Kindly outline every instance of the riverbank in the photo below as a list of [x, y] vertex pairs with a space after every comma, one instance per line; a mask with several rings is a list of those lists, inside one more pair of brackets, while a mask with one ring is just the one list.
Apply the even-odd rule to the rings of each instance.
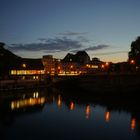
[[17, 90], [28, 89], [34, 89], [43, 87], [47, 86], [45, 82], [46, 81], [40, 80], [0, 80], [0, 90], [1, 92], [13, 90]]
[[57, 88], [58, 88], [61, 90], [70, 91], [72, 92], [79, 91], [77, 92], [81, 91], [80, 95], [83, 91], [85, 95], [86, 94], [92, 94], [96, 96], [100, 96], [104, 97], [109, 96], [126, 96], [136, 94], [136, 95], [139, 93], [140, 89], [140, 75], [132, 74], [127, 75], [123, 75], [117, 74], [119, 75], [102, 75], [84, 76], [74, 77], [66, 79], [60, 81], [55, 84]]

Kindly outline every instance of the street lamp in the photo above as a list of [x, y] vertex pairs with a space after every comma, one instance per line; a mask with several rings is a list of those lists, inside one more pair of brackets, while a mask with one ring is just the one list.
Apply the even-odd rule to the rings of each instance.
[[130, 66], [131, 64], [130, 68], [131, 66], [131, 71], [134, 72], [136, 71], [135, 66], [135, 60], [131, 59], [133, 60], [130, 60]]
[[130, 64], [134, 65], [135, 64], [135, 60], [132, 59], [130, 62]]

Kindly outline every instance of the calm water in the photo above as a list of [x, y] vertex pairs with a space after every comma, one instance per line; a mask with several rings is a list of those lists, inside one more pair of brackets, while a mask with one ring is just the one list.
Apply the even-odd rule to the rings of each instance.
[[21, 91], [13, 93], [1, 93], [0, 98], [0, 139], [11, 140], [11, 139], [16, 140], [16, 139], [25, 140], [34, 140], [38, 139], [55, 140], [59, 139], [62, 140], [101, 140], [105, 139], [110, 140], [136, 140], [140, 139], [140, 118], [139, 111], [135, 107], [131, 107], [131, 104], [127, 106], [115, 105], [111, 104], [111, 106], [108, 104], [100, 102], [98, 103], [90, 98], [86, 98], [74, 95], [71, 96], [69, 93], [63, 93], [53, 89], [41, 91]]

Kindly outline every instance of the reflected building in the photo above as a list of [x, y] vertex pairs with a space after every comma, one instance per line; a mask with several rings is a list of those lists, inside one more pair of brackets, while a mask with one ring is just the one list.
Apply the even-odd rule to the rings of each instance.
[[13, 110], [23, 108], [37, 105], [41, 105], [45, 103], [45, 97], [42, 97], [38, 98], [30, 98], [16, 101], [12, 101], [11, 104], [11, 109]]
[[[13, 98], [10, 94], [10, 98], [6, 99], [4, 99], [3, 103], [4, 108], [0, 103], [1, 107], [1, 117], [2, 115], [4, 116], [1, 120], [7, 116], [15, 118], [16, 117], [20, 114], [20, 115], [30, 113], [34, 111], [35, 112], [39, 110], [40, 111], [43, 107], [45, 103], [46, 107], [47, 107], [48, 104], [55, 104], [55, 113], [65, 113], [67, 112], [62, 109], [67, 106], [66, 110], [67, 109], [72, 111], [69, 112], [70, 116], [78, 112], [79, 113], [81, 113], [78, 117], [89, 119], [88, 122], [91, 121], [96, 121], [98, 125], [99, 122], [103, 123], [107, 122], [105, 125], [109, 125], [113, 123], [113, 121], [116, 121], [116, 119], [113, 120], [114, 115], [113, 115], [113, 111], [112, 114], [113, 116], [111, 117], [111, 113], [112, 109], [116, 111], [117, 106], [116, 108], [115, 104], [111, 103], [111, 110], [108, 106], [110, 105], [105, 103], [101, 105], [100, 110], [97, 106], [97, 110], [95, 109], [95, 115], [96, 117], [99, 112], [97, 112], [98, 108], [102, 113], [99, 114], [102, 115], [102, 116], [97, 119], [95, 116], [94, 119], [93, 118], [91, 115], [91, 108], [93, 104], [97, 104], [90, 98], [90, 99], [85, 97], [83, 98], [78, 97], [80, 98], [75, 97], [78, 95], [71, 96], [68, 94], [63, 95], [65, 94], [54, 93], [48, 94], [49, 93], [41, 94], [44, 96], [41, 96], [40, 91], [35, 91], [30, 94], [26, 93], [22, 94], [17, 94], [19, 95], [15, 97], [15, 94], [11, 94], [13, 95]], [[132, 117], [130, 121], [131, 122], [127, 122], [131, 130], [137, 130], [133, 132], [135, 132], [139, 131], [139, 116], [136, 116], [136, 114], [139, 114], [138, 111], [139, 110], [135, 111], [133, 115], [131, 114]], [[121, 106], [120, 107], [120, 108], [124, 109], [123, 111], [124, 113], [127, 110], [130, 113], [132, 108], [130, 108], [130, 110], [125, 109]], [[58, 105], [58, 108], [62, 110], [63, 111], [58, 111], [57, 107]], [[7, 102], [8, 102], [6, 107], [4, 106], [7, 100]], [[110, 119], [112, 120], [110, 123], [107, 123], [111, 120]], [[118, 106], [118, 110], [117, 111], [119, 111], [119, 107]], [[47, 111], [44, 113], [48, 113]], [[64, 114], [61, 116], [65, 116]], [[129, 114], [128, 117], [129, 118], [130, 118]], [[56, 117], [57, 120], [57, 116], [54, 117], [55, 118]], [[82, 102], [80, 100], [81, 98]], [[76, 111], [73, 110], [76, 109]], [[89, 104], [86, 103], [88, 102]], [[50, 107], [49, 105], [48, 108]], [[49, 114], [52, 115], [54, 114]], [[13, 99], [14, 97], [14, 101]], [[82, 110], [81, 108], [82, 106]], [[102, 110], [101, 108], [102, 106]]]

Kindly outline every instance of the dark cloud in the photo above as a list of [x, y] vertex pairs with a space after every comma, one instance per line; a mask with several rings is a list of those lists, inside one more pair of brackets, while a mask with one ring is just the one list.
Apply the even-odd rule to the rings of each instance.
[[46, 38], [38, 38], [37, 40], [41, 41], [42, 42], [46, 41]]
[[90, 47], [83, 49], [86, 51], [94, 51], [99, 50], [110, 47], [109, 45], [100, 45], [96, 46]]
[[77, 36], [77, 40], [79, 40], [81, 42], [85, 43], [89, 43], [90, 42], [89, 39], [88, 39], [84, 36]]
[[68, 31], [66, 32], [58, 33], [58, 35], [69, 36], [77, 36], [87, 34], [87, 32], [81, 32], [83, 33], [78, 32], [74, 32]]
[[41, 51], [45, 53], [52, 53], [64, 51], [71, 52], [76, 52], [81, 50], [88, 51], [94, 51], [104, 49], [109, 47], [109, 45], [101, 45], [85, 48], [84, 49], [84, 44], [82, 43], [88, 42], [88, 39], [84, 38], [86, 37], [80, 36], [79, 36], [75, 39], [71, 39], [64, 36], [65, 37], [48, 38], [50, 39], [44, 38], [39, 38], [37, 42], [33, 43], [25, 44], [12, 44], [8, 47], [9, 49], [10, 50], [15, 52], [18, 51]]
[[76, 40], [68, 39], [67, 37], [64, 37], [60, 38], [49, 39], [41, 38], [40, 40], [41, 42], [32, 43], [28, 44], [11, 44], [11, 46], [9, 46], [9, 49], [15, 51], [22, 51], [20, 50], [29, 51], [52, 51], [50, 52], [54, 51], [52, 52], [65, 51], [70, 51], [72, 49], [78, 49], [82, 47], [82, 43], [81, 45], [80, 41]]
[[[100, 50], [110, 47], [109, 45], [97, 45], [99, 46], [95, 46], [82, 49], [82, 50], [87, 51], [93, 51]], [[78, 49], [75, 49], [71, 50], [71, 52], [76, 52], [80, 50]]]

